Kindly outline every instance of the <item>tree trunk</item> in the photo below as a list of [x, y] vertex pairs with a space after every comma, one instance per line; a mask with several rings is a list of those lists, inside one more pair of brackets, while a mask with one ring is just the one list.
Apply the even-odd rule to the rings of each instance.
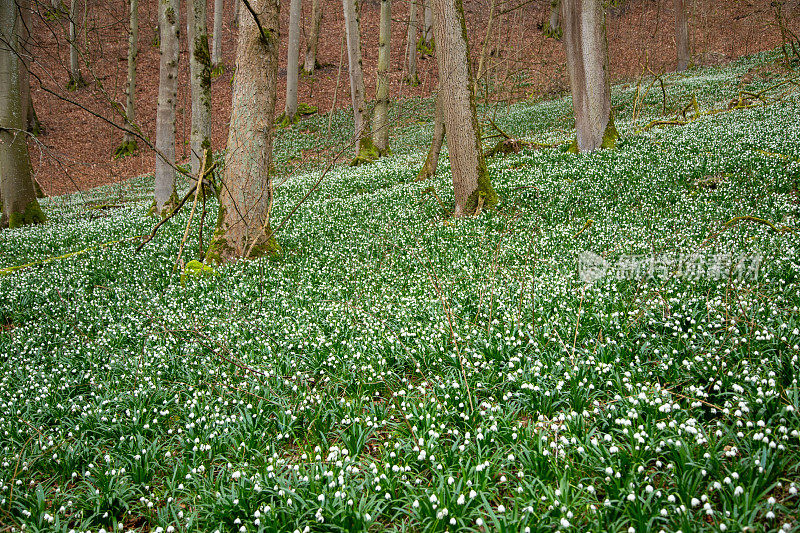
[[381, 0], [378, 61], [377, 70], [376, 105], [375, 104], [373, 123], [374, 144], [381, 156], [389, 153], [389, 124], [388, 115], [390, 99], [389, 92], [390, 81], [389, 77], [390, 59], [391, 13], [391, 0]]
[[76, 26], [77, 6], [77, 0], [71, 0], [69, 15], [69, 38], [70, 60], [70, 78], [68, 86], [71, 90], [75, 90], [85, 85], [80, 71], [78, 50], [77, 45], [77, 30]]
[[437, 168], [441, 147], [443, 143], [445, 135], [444, 113], [443, 110], [442, 98], [438, 93], [435, 102], [435, 116], [433, 137], [426, 160], [421, 169], [417, 177], [417, 181], [422, 181], [434, 176]]
[[298, 119], [297, 115], [298, 101], [298, 88], [300, 41], [301, 0], [290, 0], [290, 6], [288, 36], [287, 77], [285, 106], [283, 118], [285, 123], [292, 124]]
[[323, 18], [323, 8], [321, 0], [312, 0], [312, 9], [311, 18], [312, 22], [311, 31], [308, 39], [304, 65], [304, 70], [309, 76], [313, 74], [318, 65], [317, 56], [317, 51], [322, 18]]
[[676, 12], [676, 34], [675, 38], [676, 42], [677, 60], [677, 71], [683, 71], [688, 68], [690, 61], [690, 51], [688, 27], [688, 17], [687, 0], [675, 0], [674, 4]]
[[269, 172], [272, 156], [272, 133], [275, 109], [278, 71], [279, 27], [279, 0], [248, 0], [258, 17], [258, 24], [249, 10], [243, 9], [240, 21], [232, 102], [232, 109], [224, 171], [217, 230], [206, 257], [208, 262], [217, 263], [236, 257], [255, 257], [266, 254], [280, 253], [280, 248], [272, 237], [269, 221], [273, 198], [272, 184]]
[[165, 210], [175, 197], [175, 173], [173, 167], [175, 159], [176, 112], [178, 78], [179, 44], [179, 0], [159, 0], [160, 62], [159, 89], [156, 122], [156, 147], [159, 152], [156, 156], [155, 173], [155, 209], [157, 214], [163, 216], [167, 214]]
[[422, 40], [424, 49], [430, 49], [434, 38], [433, 21], [433, 13], [432, 0], [423, 0], [424, 4], [424, 24]]
[[[130, 10], [130, 31], [129, 36], [127, 86], [126, 89], [126, 107], [124, 124], [127, 129], [132, 130], [137, 127], [135, 125], [136, 118], [135, 108], [136, 76], [138, 52], [138, 0], [130, 0], [129, 4]], [[115, 155], [119, 157], [134, 153], [137, 149], [137, 139], [135, 135], [126, 131], [124, 134], [122, 145], [118, 148]]]
[[[212, 102], [211, 97], [211, 64], [209, 52], [207, 29], [207, 7], [206, 0], [192, 0], [187, 3], [187, 34], [190, 68], [191, 106], [192, 113], [190, 138], [191, 146], [191, 163], [192, 175], [196, 175], [201, 165], [201, 159], [206, 153], [211, 154], [211, 126], [210, 119]], [[208, 160], [207, 167], [211, 165]]]
[[224, 4], [224, 0], [214, 0], [214, 17], [213, 26], [212, 47], [211, 60], [212, 68], [217, 69], [222, 63], [222, 42]]
[[561, 0], [551, 0], [550, 5], [550, 12], [548, 21], [545, 24], [543, 28], [543, 32], [546, 36], [553, 37], [557, 39], [561, 37], [562, 33], [562, 30], [560, 26], [560, 22]]
[[233, 18], [234, 23], [237, 28], [240, 26], [240, 15], [243, 8], [241, 0], [234, 0], [234, 20]]
[[419, 80], [417, 72], [417, 37], [418, 33], [417, 22], [417, 7], [416, 0], [408, 0], [409, 8], [409, 18], [407, 38], [406, 56], [407, 68], [407, 75], [406, 80], [411, 86], [415, 86], [419, 85]]
[[357, 140], [357, 155], [352, 164], [358, 164], [374, 160], [378, 155], [376, 150], [372, 143], [369, 124], [365, 115], [365, 96], [362, 60], [360, 46], [360, 25], [358, 0], [343, 0], [344, 16], [346, 35], [350, 85], [352, 105], [354, 114], [354, 135]]
[[17, 4], [21, 13], [20, 42], [21, 43], [19, 56], [22, 62], [20, 69], [20, 93], [22, 108], [22, 114], [25, 125], [27, 131], [36, 135], [40, 133], [41, 129], [41, 125], [38, 119], [32, 99], [30, 87], [30, 78], [29, 65], [32, 58], [32, 51], [33, 43], [30, 38], [30, 33], [32, 29], [31, 4], [30, 0], [18, 0]]
[[498, 198], [490, 183], [481, 145], [481, 135], [477, 117], [463, 6], [461, 0], [433, 0], [435, 12], [434, 25], [437, 64], [440, 75], [440, 90], [438, 95], [442, 100], [443, 117], [447, 138], [455, 198], [455, 218], [475, 213], [482, 207], [492, 207], [497, 204]]
[[613, 120], [610, 98], [609, 63], [604, 14], [602, 0], [562, 0], [564, 43], [576, 124], [576, 144], [573, 151], [584, 152], [592, 151], [598, 148], [614, 148], [618, 135]]
[[17, 3], [3, 0], [0, 4], [0, 203], [2, 210], [0, 217], [0, 228], [7, 227], [15, 228], [28, 224], [43, 222], [45, 218], [36, 198], [28, 149], [20, 90], [20, 77], [19, 44], [17, 32], [21, 22], [18, 17]]

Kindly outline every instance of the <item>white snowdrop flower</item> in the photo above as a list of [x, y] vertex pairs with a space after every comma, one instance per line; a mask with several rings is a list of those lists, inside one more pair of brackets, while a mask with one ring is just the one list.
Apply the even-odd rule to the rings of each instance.
[[570, 527], [570, 523], [568, 519], [564, 517], [562, 517], [560, 521], [560, 524], [562, 528], [566, 528]]
[[171, 525], [166, 528], [166, 533], [173, 533], [175, 530], [174, 526]]
[[414, 500], [414, 502], [412, 504], [412, 508], [419, 508], [419, 504], [420, 505], [418, 500]]
[[767, 501], [769, 505], [773, 505], [776, 503], [776, 499], [774, 497], [770, 496]]
[[451, 517], [449, 521], [450, 524], [452, 525], [456, 525], [457, 522], [455, 518], [453, 517]]
[[629, 527], [627, 531], [629, 532], [627, 533], [635, 533], [635, 528], [631, 526], [632, 527]]
[[775, 516], [774, 512], [770, 510], [765, 515], [768, 520], [772, 520], [776, 517]]
[[473, 488], [471, 491], [470, 489], [469, 497], [470, 499], [474, 499], [477, 495], [477, 493]]
[[734, 491], [734, 496], [739, 496], [743, 494], [744, 492], [744, 490], [742, 486], [737, 486]]
[[241, 477], [242, 473], [240, 471], [236, 471], [232, 473], [231, 477], [235, 480], [239, 480]]
[[691, 505], [692, 507], [696, 507], [700, 505], [701, 501], [700, 500], [696, 498], [692, 498], [691, 501]]
[[635, 501], [636, 497], [634, 493], [631, 493], [627, 495], [627, 500], [632, 502]]
[[506, 510], [505, 506], [501, 504], [501, 505], [498, 506], [497, 511], [500, 513], [504, 513]]
[[476, 525], [480, 527], [483, 526], [484, 522], [481, 518], [477, 518], [476, 521]]
[[465, 498], [463, 494], [460, 494], [457, 500], [457, 504], [460, 505], [464, 505], [465, 502]]
[[723, 532], [727, 530], [727, 528], [726, 524], [722, 523], [719, 526], [720, 531]]

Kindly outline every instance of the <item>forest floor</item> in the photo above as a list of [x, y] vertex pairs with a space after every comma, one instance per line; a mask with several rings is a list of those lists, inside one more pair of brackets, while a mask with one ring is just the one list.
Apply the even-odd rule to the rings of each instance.
[[[121, 181], [152, 171], [155, 155], [147, 148], [119, 161], [112, 158], [122, 139], [117, 106], [124, 106], [127, 51], [127, 15], [124, 2], [89, 2], [89, 9], [79, 14], [78, 31], [84, 76], [90, 85], [75, 92], [66, 91], [68, 57], [66, 17], [36, 12], [33, 23], [35, 63], [32, 96], [45, 132], [30, 144], [37, 179], [48, 194], [56, 195]], [[559, 96], [567, 91], [562, 43], [543, 36], [540, 27], [548, 15], [549, 1], [523, 2], [499, 5], [487, 51], [487, 74], [492, 100], [523, 101]], [[721, 63], [746, 54], [774, 48], [781, 42], [770, 0], [696, 0], [691, 3], [691, 38], [697, 64]], [[662, 73], [672, 71], [675, 63], [673, 0], [628, 0], [610, 11], [608, 25], [613, 79], [617, 82], [636, 79], [644, 72]], [[311, 78], [301, 78], [300, 101], [318, 106], [321, 112], [328, 112], [336, 101], [336, 109], [350, 105], [346, 54], [340, 62], [343, 29], [340, 0], [322, 0], [325, 9], [318, 58], [323, 67]], [[146, 137], [154, 139], [159, 56], [157, 47], [156, 2], [140, 2], [139, 60], [137, 94], [137, 123]], [[411, 87], [403, 82], [408, 3], [393, 2], [391, 95], [395, 98], [429, 96], [437, 85], [435, 60], [429, 57], [419, 60], [420, 87]], [[232, 67], [234, 63], [236, 30], [233, 24], [232, 2], [227, 2], [222, 47], [226, 72], [213, 82], [213, 147], [218, 150], [225, 147], [230, 112]], [[379, 9], [378, 0], [365, 0], [362, 10], [363, 56], [367, 96], [374, 95]], [[187, 160], [190, 115], [186, 43], [182, 43], [179, 82], [177, 152], [179, 160]], [[483, 50], [490, 7], [487, 1], [466, 0], [465, 5], [475, 65]], [[789, 0], [783, 10], [794, 32], [800, 33], [800, 2]], [[280, 114], [284, 106], [286, 42], [282, 43], [277, 109]], [[304, 2], [304, 37], [309, 29], [310, 3]], [[283, 35], [288, 22], [288, 9], [281, 10]], [[339, 64], [343, 70], [337, 91]]]
[[[280, 258], [236, 262], [214, 270], [174, 268], [190, 213], [185, 209], [138, 253], [136, 247], [155, 224], [146, 214], [153, 188], [152, 175], [43, 201], [49, 222], [0, 234], [0, 524], [32, 531], [478, 531], [800, 531], [800, 201], [800, 94], [797, 77], [774, 51], [663, 78], [665, 92], [623, 83], [611, 91], [622, 141], [617, 150], [574, 156], [565, 150], [573, 134], [570, 98], [481, 108], [503, 131], [538, 145], [487, 160], [491, 178], [502, 200], [497, 209], [454, 222], [446, 213], [454, 198], [445, 150], [437, 176], [423, 183], [414, 180], [431, 134], [432, 99], [411, 99], [395, 109], [394, 155], [369, 166], [285, 171], [327, 145], [346, 146], [353, 119], [346, 109], [333, 115], [330, 133], [324, 115], [278, 133], [275, 149], [279, 177], [273, 218], [284, 253]], [[183, 259], [198, 257], [198, 238], [207, 243], [217, 207], [211, 200], [196, 211]], [[319, 186], [284, 224], [280, 224], [310, 189]]]

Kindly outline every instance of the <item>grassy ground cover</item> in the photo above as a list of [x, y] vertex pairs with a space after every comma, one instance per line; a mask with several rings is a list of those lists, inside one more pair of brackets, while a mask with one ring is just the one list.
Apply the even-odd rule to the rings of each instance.
[[[718, 67], [669, 76], [644, 95], [651, 79], [613, 89], [621, 142], [618, 151], [573, 156], [563, 150], [571, 135], [570, 99], [483, 109], [507, 133], [554, 146], [489, 159], [492, 180], [502, 200], [499, 210], [456, 222], [447, 219], [428, 187], [452, 204], [449, 167], [444, 156], [436, 179], [414, 182], [430, 132], [430, 101], [409, 101], [395, 109], [394, 155], [368, 167], [336, 166], [279, 233], [284, 258], [234, 263], [199, 278], [172, 271], [189, 213], [181, 213], [138, 254], [134, 248], [155, 222], [146, 217], [152, 177], [45, 202], [47, 225], [0, 232], [0, 523], [16, 531], [417, 531], [737, 531], [798, 530], [800, 297], [799, 257], [800, 101], [794, 76], [772, 64], [780, 55], [770, 52]], [[285, 173], [326, 142], [327, 116], [279, 132], [276, 168]], [[320, 177], [321, 163], [278, 179], [274, 220], [281, 220]], [[629, 275], [631, 256], [656, 259], [652, 273]], [[331, 138], [345, 138], [353, 125], [344, 112], [333, 119]], [[588, 257], [600, 270], [588, 284], [578, 259]], [[653, 120], [683, 121], [699, 115], [684, 125], [653, 126]]]

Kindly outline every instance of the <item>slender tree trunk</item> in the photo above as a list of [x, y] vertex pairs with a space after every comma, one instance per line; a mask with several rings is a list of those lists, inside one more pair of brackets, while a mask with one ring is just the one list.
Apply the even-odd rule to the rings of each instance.
[[676, 15], [676, 34], [675, 38], [676, 42], [677, 60], [677, 71], [683, 71], [688, 68], [690, 61], [690, 51], [688, 25], [688, 11], [687, 0], [674, 0]]
[[86, 85], [80, 72], [79, 57], [77, 45], [77, 30], [76, 26], [77, 6], [77, 0], [71, 0], [69, 15], [69, 38], [70, 60], [70, 73], [69, 88], [74, 90]]
[[564, 43], [576, 124], [576, 142], [575, 149], [580, 152], [592, 151], [598, 148], [611, 148], [615, 146], [618, 134], [614, 124], [610, 99], [609, 62], [605, 25], [604, 10], [601, 0], [562, 0]]
[[18, 31], [21, 24], [16, 3], [12, 1], [2, 1], [0, 5], [0, 203], [2, 210], [0, 217], [0, 228], [7, 227], [14, 228], [29, 224], [43, 222], [45, 218], [36, 198], [25, 130], [25, 118], [22, 112], [22, 101], [20, 91], [20, 71]]
[[234, 23], [237, 28], [240, 26], [240, 14], [243, 8], [242, 4], [242, 0], [234, 0]]
[[[138, 53], [138, 0], [130, 0], [129, 4], [130, 12], [130, 26], [128, 54], [128, 66], [126, 96], [126, 106], [124, 126], [131, 131], [135, 128], [136, 116], [135, 98], [136, 88], [136, 77]], [[137, 150], [137, 139], [135, 135], [126, 131], [124, 135], [122, 144], [117, 150], [116, 156], [120, 157], [133, 153]]]
[[[192, 174], [196, 175], [201, 165], [201, 159], [206, 153], [211, 154], [211, 125], [210, 121], [212, 100], [211, 99], [211, 73], [212, 69], [209, 52], [207, 29], [207, 7], [206, 0], [190, 0], [187, 4], [187, 36], [189, 51], [191, 99], [191, 107], [192, 111], [190, 140], [191, 148], [191, 164]], [[207, 167], [211, 165], [209, 160]]]
[[298, 96], [299, 61], [300, 45], [300, 29], [301, 7], [301, 0], [290, 0], [290, 6], [288, 36], [287, 75], [286, 96], [284, 114], [284, 121], [289, 124], [293, 123], [297, 120]]
[[482, 207], [492, 207], [497, 204], [498, 198], [490, 182], [482, 150], [480, 129], [477, 117], [463, 6], [461, 0], [433, 0], [435, 12], [434, 25], [437, 64], [440, 75], [440, 90], [438, 95], [442, 100], [443, 117], [446, 131], [455, 197], [454, 216], [458, 217], [472, 214]]
[[211, 60], [212, 68], [217, 69], [222, 63], [222, 44], [224, 3], [224, 0], [214, 0], [214, 15], [213, 26], [212, 47]]
[[434, 176], [438, 165], [438, 161], [445, 134], [444, 114], [441, 94], [437, 94], [435, 104], [435, 116], [433, 137], [426, 160], [418, 174], [417, 181], [422, 181]]
[[433, 21], [433, 9], [432, 4], [433, 0], [423, 0], [424, 4], [424, 24], [422, 40], [425, 48], [430, 48], [434, 38]]
[[273, 198], [272, 184], [269, 172], [272, 156], [272, 133], [275, 109], [278, 71], [279, 27], [279, 0], [248, 0], [258, 17], [258, 25], [249, 10], [243, 10], [238, 40], [231, 116], [224, 171], [217, 230], [207, 254], [207, 262], [219, 262], [238, 257], [255, 257], [266, 254], [280, 253], [280, 248], [271, 234], [269, 219]]
[[304, 70], [309, 76], [313, 74], [318, 65], [317, 56], [318, 44], [322, 18], [323, 18], [323, 6], [320, 0], [312, 0], [312, 11], [311, 16], [312, 24], [310, 33], [307, 44], [304, 65]]
[[487, 55], [490, 44], [492, 31], [493, 28], [496, 0], [491, 0], [488, 22], [487, 24], [486, 33], [479, 60], [476, 82], [483, 77]]
[[417, 7], [416, 0], [408, 0], [409, 8], [409, 18], [407, 38], [406, 56], [407, 66], [407, 75], [406, 80], [411, 86], [415, 86], [419, 85], [419, 80], [417, 72], [417, 37], [418, 33], [417, 20]]
[[390, 59], [391, 13], [391, 0], [381, 0], [379, 40], [379, 47], [377, 73], [376, 102], [373, 123], [374, 144], [381, 156], [389, 153], [389, 124], [388, 115], [390, 100], [389, 91], [390, 81], [389, 77]]
[[176, 194], [174, 165], [175, 159], [176, 116], [179, 50], [179, 0], [159, 0], [160, 61], [159, 89], [156, 122], [156, 147], [160, 154], [156, 156], [155, 173], [155, 212], [162, 216], [166, 214], [165, 210], [174, 199]]
[[560, 22], [561, 0], [551, 0], [550, 5], [550, 12], [549, 17], [543, 28], [543, 33], [547, 36], [556, 38], [560, 38], [562, 34], [562, 30], [560, 26]]
[[346, 34], [351, 96], [355, 124], [354, 135], [358, 139], [357, 156], [353, 163], [357, 164], [374, 160], [378, 154], [372, 142], [369, 124], [366, 116], [365, 95], [362, 60], [360, 45], [360, 34], [359, 5], [357, 0], [343, 0], [344, 16]]

